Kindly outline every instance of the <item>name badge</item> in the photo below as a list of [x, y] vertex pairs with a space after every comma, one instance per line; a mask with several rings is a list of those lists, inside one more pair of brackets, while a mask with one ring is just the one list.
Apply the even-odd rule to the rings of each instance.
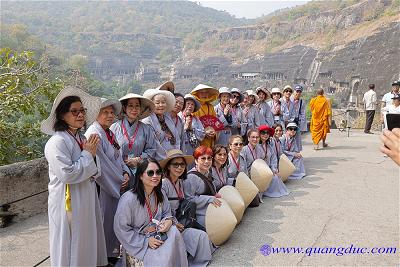
[[274, 120], [277, 121], [281, 120], [280, 119], [280, 116], [274, 116]]

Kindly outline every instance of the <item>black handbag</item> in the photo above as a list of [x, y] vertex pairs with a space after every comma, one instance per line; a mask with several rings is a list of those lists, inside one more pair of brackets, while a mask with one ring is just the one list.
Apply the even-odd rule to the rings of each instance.
[[172, 198], [167, 198], [170, 200], [179, 200], [179, 205], [176, 211], [175, 216], [178, 221], [185, 227], [183, 228], [193, 228], [205, 231], [205, 229], [202, 225], [197, 222], [196, 215], [196, 203], [186, 199]]

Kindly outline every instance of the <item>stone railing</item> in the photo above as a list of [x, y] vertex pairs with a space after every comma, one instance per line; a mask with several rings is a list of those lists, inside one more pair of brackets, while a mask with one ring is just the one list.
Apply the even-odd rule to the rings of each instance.
[[48, 176], [48, 167], [46, 159], [43, 158], [2, 166], [0, 166], [0, 205], [2, 205], [2, 209], [1, 213], [5, 214], [4, 207], [9, 206], [8, 212], [11, 214], [15, 214], [13, 221], [20, 221], [39, 213], [47, 211], [47, 197], [48, 199], [47, 187], [49, 179]]

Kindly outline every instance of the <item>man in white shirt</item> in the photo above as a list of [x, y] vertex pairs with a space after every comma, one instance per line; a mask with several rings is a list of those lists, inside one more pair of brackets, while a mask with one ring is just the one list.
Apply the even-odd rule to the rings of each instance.
[[395, 81], [393, 82], [392, 83], [392, 91], [385, 94], [382, 99], [381, 102], [381, 108], [383, 108], [392, 104], [392, 98], [393, 98], [395, 94], [399, 94], [400, 85], [400, 81]]
[[364, 105], [366, 112], [366, 122], [364, 132], [368, 134], [372, 134], [372, 132], [370, 132], [371, 127], [374, 117], [376, 108], [377, 96], [375, 90], [374, 92], [375, 86], [374, 84], [369, 84], [369, 90], [364, 94], [363, 99]]

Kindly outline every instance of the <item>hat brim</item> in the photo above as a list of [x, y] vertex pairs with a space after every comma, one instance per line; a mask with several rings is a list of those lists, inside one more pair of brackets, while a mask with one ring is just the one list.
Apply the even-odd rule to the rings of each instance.
[[124, 100], [133, 99], [139, 99], [141, 104], [141, 112], [139, 116], [138, 115], [138, 120], [144, 119], [145, 118], [149, 116], [153, 113], [155, 109], [155, 105], [152, 101], [145, 97], [137, 94], [131, 93], [129, 93], [118, 100], [121, 102]]
[[206, 85], [202, 84], [198, 84], [191, 92], [191, 94], [197, 97], [198, 97], [198, 92], [202, 90], [206, 90], [207, 91], [209, 96], [208, 98], [212, 99], [211, 101], [218, 99], [219, 93], [219, 92], [216, 88]]
[[167, 102], [166, 112], [170, 112], [174, 109], [175, 105], [175, 97], [171, 92], [166, 90], [153, 89], [149, 89], [144, 92], [143, 96], [148, 99], [152, 101], [153, 101], [154, 96], [158, 95], [162, 95], [166, 97], [166, 104]]
[[161, 90], [166, 90], [172, 92], [170, 93], [174, 93], [175, 87], [173, 82], [172, 81], [168, 81], [164, 83], [156, 88], [156, 89]]
[[228, 203], [224, 199], [220, 198], [221, 206], [217, 207], [211, 204], [208, 205], [205, 218], [206, 231], [210, 239], [213, 244], [218, 246], [223, 244], [230, 237], [234, 230], [237, 223], [237, 220], [235, 216]]
[[100, 110], [101, 105], [101, 101], [100, 97], [96, 97], [89, 94], [80, 89], [71, 86], [67, 86], [59, 92], [55, 99], [50, 113], [48, 118], [41, 122], [41, 131], [46, 134], [51, 135], [55, 134], [54, 127], [56, 120], [56, 116], [55, 112], [58, 106], [62, 100], [66, 97], [71, 96], [75, 96], [79, 97], [82, 103], [83, 107], [87, 109], [86, 118], [86, 124], [89, 125], [94, 122], [97, 118]]
[[259, 191], [257, 187], [244, 172], [240, 172], [237, 177], [236, 180], [236, 184], [235, 186], [238, 191], [242, 197], [244, 201], [246, 207], [250, 204]]
[[238, 223], [240, 222], [243, 216], [246, 207], [243, 199], [240, 194], [236, 188], [230, 185], [225, 185], [218, 192], [224, 200], [226, 200], [233, 212], [236, 218]]
[[268, 188], [272, 180], [273, 174], [273, 173], [269, 167], [264, 160], [260, 159], [257, 159], [252, 163], [250, 172], [251, 176], [251, 179], [255, 185], [256, 185], [260, 192], [265, 192]]
[[172, 159], [179, 158], [183, 158], [185, 161], [187, 165], [187, 166], [193, 163], [194, 161], [194, 157], [190, 155], [174, 155], [172, 156], [167, 158], [160, 161], [159, 162], [161, 167], [164, 169], [168, 162], [172, 160]]
[[107, 99], [106, 101], [101, 103], [101, 109], [106, 108], [104, 107], [112, 106], [116, 115], [120, 114], [122, 109], [122, 105], [120, 101], [115, 99]]
[[279, 174], [282, 181], [285, 182], [291, 174], [295, 171], [295, 167], [293, 163], [288, 159], [286, 155], [282, 154], [280, 157], [279, 164]]

